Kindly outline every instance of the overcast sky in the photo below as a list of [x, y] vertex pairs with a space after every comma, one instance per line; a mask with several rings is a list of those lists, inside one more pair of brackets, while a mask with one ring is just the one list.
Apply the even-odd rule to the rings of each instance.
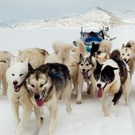
[[21, 21], [33, 19], [44, 19], [54, 17], [61, 16], [65, 14], [75, 13], [78, 12], [82, 12], [92, 7], [94, 7], [98, 6], [105, 9], [115, 10], [119, 10], [134, 9], [135, 7], [135, 0], [0, 0], [0, 21], [5, 20], [12, 20]]

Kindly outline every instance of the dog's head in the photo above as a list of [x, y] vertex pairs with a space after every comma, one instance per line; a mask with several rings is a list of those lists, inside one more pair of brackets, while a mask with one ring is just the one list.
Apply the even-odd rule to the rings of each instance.
[[17, 62], [11, 65], [7, 70], [6, 74], [6, 78], [7, 82], [11, 84], [12, 86], [13, 84], [14, 90], [15, 92], [19, 92], [22, 85], [25, 80], [28, 73], [28, 62], [26, 61], [22, 62]]
[[95, 70], [94, 71], [94, 77], [96, 81], [97, 91], [98, 97], [102, 97], [102, 94], [107, 85], [112, 83], [114, 81], [115, 77], [115, 70], [119, 69], [114, 67], [113, 67], [109, 65], [107, 65], [99, 64], [97, 60], [97, 65]]
[[133, 52], [131, 48], [132, 47], [128, 47], [123, 45], [121, 49], [121, 56], [123, 60], [127, 63], [130, 59], [132, 59], [134, 55], [133, 56]]
[[82, 54], [80, 54], [79, 67], [81, 71], [81, 72], [83, 75], [84, 79], [88, 79], [92, 74], [94, 69], [94, 56], [93, 59], [91, 55], [87, 55], [84, 57], [83, 58]]
[[43, 70], [34, 69], [33, 68], [30, 64], [29, 66], [29, 71], [26, 81], [26, 85], [30, 94], [32, 102], [34, 105], [39, 107], [43, 106], [47, 98], [48, 98], [51, 91], [50, 90], [52, 86], [52, 83], [50, 78], [47, 73], [42, 71]]

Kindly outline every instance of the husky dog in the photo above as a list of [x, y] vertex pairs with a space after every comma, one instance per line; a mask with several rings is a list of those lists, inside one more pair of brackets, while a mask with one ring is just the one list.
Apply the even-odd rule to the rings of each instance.
[[[116, 105], [116, 104], [120, 98], [122, 94], [125, 96], [125, 105], [129, 104], [128, 103], [128, 100], [131, 87], [130, 76], [129, 72], [128, 71], [128, 66], [120, 57], [120, 52], [117, 50], [115, 50], [111, 53], [110, 58], [111, 59], [108, 59], [102, 64], [97, 63], [96, 69], [94, 71], [94, 76], [96, 80], [97, 89], [97, 93], [98, 97], [102, 97], [102, 108], [105, 115], [105, 116], [109, 115], [111, 111], [113, 106]], [[108, 105], [107, 103], [107, 98], [108, 96], [110, 100], [111, 98], [111, 100]]]
[[33, 67], [35, 68], [45, 63], [44, 62], [44, 61], [48, 55], [48, 52], [46, 50], [38, 48], [28, 48], [24, 50], [19, 50], [18, 53], [18, 60], [21, 61], [28, 60]]
[[132, 74], [133, 74], [135, 68], [134, 59], [134, 54], [132, 49], [130, 45], [128, 44], [129, 45], [124, 45], [123, 43], [121, 50], [121, 56], [124, 61], [128, 64], [130, 71], [131, 78], [132, 78]]
[[71, 94], [71, 90], [72, 86], [71, 84], [71, 80], [68, 69], [65, 65], [56, 63], [49, 63], [42, 65], [34, 70], [33, 67], [29, 65], [29, 72], [26, 81], [26, 85], [30, 94], [30, 98], [32, 103], [36, 106], [39, 107], [43, 107], [43, 105], [47, 105], [50, 110], [50, 120], [49, 135], [51, 135], [55, 127], [56, 122], [57, 110], [58, 99], [61, 98], [62, 94], [63, 94], [66, 104], [66, 109], [69, 113], [71, 110], [70, 102]]
[[[6, 79], [8, 83], [7, 95], [8, 95], [9, 100], [11, 103], [12, 108], [14, 116], [14, 117], [17, 127], [15, 135], [22, 135], [29, 119], [30, 115], [31, 115], [33, 106], [31, 102], [30, 101], [29, 95], [27, 90], [24, 84], [24, 82], [28, 73], [28, 62], [24, 61], [26, 62], [17, 62], [13, 64], [13, 61], [12, 64], [7, 70], [6, 75]], [[19, 107], [22, 106], [24, 111], [22, 117], [23, 118], [19, 118]], [[41, 122], [41, 118], [37, 115], [36, 114], [37, 119], [37, 123], [38, 125], [42, 124]], [[41, 111], [37, 108], [35, 108], [35, 112], [39, 112]]]
[[82, 89], [84, 81], [87, 83], [87, 93], [90, 94], [94, 95], [95, 91], [95, 81], [93, 77], [93, 72], [95, 68], [95, 64], [96, 62], [95, 58], [88, 54], [84, 56], [81, 54], [80, 54], [79, 69], [81, 73], [81, 76], [79, 78], [78, 89], [77, 102], [79, 105], [82, 101]]
[[10, 64], [11, 59], [13, 56], [10, 52], [4, 51], [0, 51], [0, 83], [2, 84], [3, 94], [4, 95], [6, 95], [7, 91], [7, 87], [6, 76], [6, 72]]
[[77, 40], [76, 43], [77, 46], [75, 46], [61, 42], [58, 42], [58, 41], [53, 44], [54, 53], [51, 54], [46, 58], [45, 63], [52, 63], [56, 62], [58, 63], [65, 64], [68, 68], [70, 72], [70, 74], [73, 84], [73, 93], [77, 94], [78, 88], [79, 83], [78, 83], [80, 79], [79, 76], [82, 74], [79, 71], [78, 63], [79, 61], [80, 53], [84, 55], [86, 52], [84, 43], [80, 40]]

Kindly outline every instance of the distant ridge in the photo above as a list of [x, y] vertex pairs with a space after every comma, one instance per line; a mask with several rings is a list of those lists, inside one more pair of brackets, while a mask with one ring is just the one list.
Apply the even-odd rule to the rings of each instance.
[[103, 9], [99, 7], [94, 7], [96, 8], [91, 8], [85, 11], [80, 13], [76, 13], [70, 14], [60, 17], [50, 19], [34, 20], [27, 21], [20, 23], [18, 23], [8, 26], [8, 28], [17, 29], [25, 29], [42, 28], [74, 28], [87, 27], [95, 28], [100, 27], [102, 28], [104, 26], [114, 27], [123, 24], [135, 24], [135, 19], [131, 20], [131, 18], [124, 20], [125, 19], [120, 17], [122, 16], [119, 16], [119, 12], [118, 14], [116, 13], [114, 14], [113, 12], [106, 10]]

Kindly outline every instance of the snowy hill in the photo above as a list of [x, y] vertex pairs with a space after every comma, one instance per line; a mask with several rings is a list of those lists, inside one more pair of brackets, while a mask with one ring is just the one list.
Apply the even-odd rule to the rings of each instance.
[[[72, 15], [68, 15], [61, 17], [49, 19], [36, 20], [32, 20], [24, 22], [14, 24], [8, 27], [15, 29], [24, 29], [41, 28], [76, 28], [80, 28], [81, 26], [86, 27], [96, 28], [98, 27], [107, 26], [112, 27], [117, 26], [123, 24], [135, 24], [135, 16], [134, 18], [129, 16], [129, 18], [128, 18], [124, 15], [126, 14], [125, 12], [123, 13], [116, 12], [114, 13], [110, 11], [102, 9], [103, 8], [97, 7], [95, 8], [91, 8], [84, 12], [71, 14]], [[129, 12], [128, 10], [127, 12]]]

